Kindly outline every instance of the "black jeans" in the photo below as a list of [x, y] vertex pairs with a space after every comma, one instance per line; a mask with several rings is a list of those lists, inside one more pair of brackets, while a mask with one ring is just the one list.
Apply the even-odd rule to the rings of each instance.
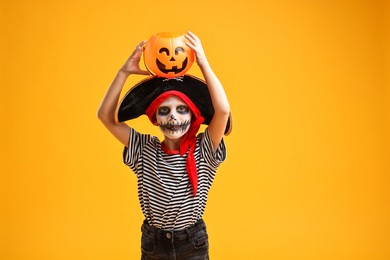
[[209, 249], [208, 237], [205, 224], [203, 220], [200, 220], [192, 226], [186, 229], [177, 231], [167, 231], [156, 228], [149, 225], [145, 219], [141, 229], [142, 233], [141, 245], [142, 255], [141, 260], [209, 260], [208, 248]]

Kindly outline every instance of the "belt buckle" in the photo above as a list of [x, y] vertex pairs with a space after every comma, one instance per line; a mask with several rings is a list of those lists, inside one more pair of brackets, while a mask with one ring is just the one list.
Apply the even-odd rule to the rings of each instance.
[[173, 242], [174, 238], [174, 234], [173, 231], [166, 231], [165, 233], [165, 237], [172, 242]]

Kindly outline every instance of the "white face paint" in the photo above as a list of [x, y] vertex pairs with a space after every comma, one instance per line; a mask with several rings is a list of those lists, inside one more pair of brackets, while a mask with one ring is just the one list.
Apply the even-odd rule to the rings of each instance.
[[162, 132], [166, 138], [173, 139], [177, 139], [185, 135], [185, 134], [189, 129], [191, 122], [191, 112], [188, 106], [178, 97], [173, 96], [168, 98], [163, 102], [160, 105], [157, 109], [156, 114], [156, 119], [159, 127]]

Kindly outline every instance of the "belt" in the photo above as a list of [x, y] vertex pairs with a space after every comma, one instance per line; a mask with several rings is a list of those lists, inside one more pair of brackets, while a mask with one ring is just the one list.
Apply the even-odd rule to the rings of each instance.
[[154, 236], [158, 239], [163, 239], [172, 241], [185, 240], [190, 238], [192, 234], [202, 229], [206, 229], [206, 227], [205, 223], [202, 219], [198, 220], [195, 224], [187, 228], [180, 230], [175, 231], [163, 230], [150, 225], [149, 224], [146, 219], [145, 219], [141, 229], [142, 232]]

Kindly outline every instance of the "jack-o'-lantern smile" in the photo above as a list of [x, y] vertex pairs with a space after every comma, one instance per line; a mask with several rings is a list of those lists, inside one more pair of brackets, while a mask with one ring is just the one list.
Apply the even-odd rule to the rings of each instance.
[[181, 72], [185, 69], [187, 68], [188, 59], [186, 57], [181, 66], [181, 68], [178, 68], [178, 66], [172, 66], [171, 68], [167, 68], [168, 66], [164, 64], [157, 59], [156, 58], [156, 63], [159, 70], [164, 73], [169, 74], [167, 73], [172, 73], [177, 74]]

